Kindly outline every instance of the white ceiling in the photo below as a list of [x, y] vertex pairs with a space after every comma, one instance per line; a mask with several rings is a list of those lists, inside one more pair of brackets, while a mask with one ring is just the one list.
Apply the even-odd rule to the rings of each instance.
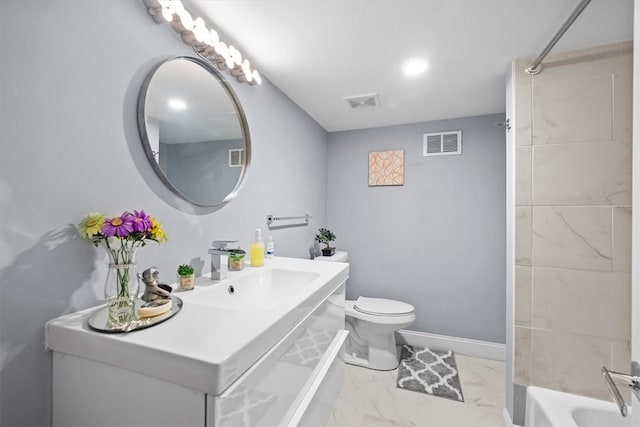
[[[504, 112], [504, 77], [508, 66], [513, 59], [538, 55], [576, 7], [578, 0], [367, 0], [333, 1], [256, 0], [252, 1], [186, 0], [184, 6], [194, 14], [202, 16], [211, 28], [215, 28], [224, 40], [234, 44], [257, 69], [328, 131], [356, 129]], [[593, 0], [556, 46], [552, 53], [632, 39], [633, 0]], [[422, 56], [431, 62], [427, 74], [409, 80], [402, 75], [401, 63], [411, 56]], [[379, 108], [351, 109], [343, 97], [377, 92], [381, 104]]]
[[[168, 144], [230, 140], [238, 140], [242, 138], [242, 130], [235, 107], [226, 91], [209, 71], [198, 64], [184, 59], [172, 59], [159, 66], [149, 83], [145, 100], [145, 118], [147, 122], [154, 120], [159, 128], [159, 142]], [[184, 101], [184, 109], [177, 110], [168, 105], [171, 100]]]

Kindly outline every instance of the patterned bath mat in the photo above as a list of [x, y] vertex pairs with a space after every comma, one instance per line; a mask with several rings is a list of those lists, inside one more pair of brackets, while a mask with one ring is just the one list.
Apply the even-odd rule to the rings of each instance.
[[427, 348], [404, 345], [402, 347], [400, 364], [398, 368], [397, 387], [426, 393], [441, 397], [464, 402], [460, 381], [453, 351], [432, 351]]

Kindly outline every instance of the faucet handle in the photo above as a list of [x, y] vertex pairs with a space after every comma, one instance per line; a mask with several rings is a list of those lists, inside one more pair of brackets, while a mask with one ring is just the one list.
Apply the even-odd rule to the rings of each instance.
[[[639, 399], [640, 397], [640, 377], [635, 375], [630, 375], [609, 370], [603, 365], [601, 372], [610, 391], [619, 409], [622, 416], [626, 417], [628, 412], [626, 403], [624, 401], [616, 384], [620, 384], [630, 388]], [[633, 361], [632, 364], [632, 371], [633, 373], [637, 372], [638, 367], [636, 366], [637, 362]]]
[[235, 240], [217, 240], [212, 242], [212, 248], [214, 249], [221, 250], [236, 249], [240, 249], [239, 241]]

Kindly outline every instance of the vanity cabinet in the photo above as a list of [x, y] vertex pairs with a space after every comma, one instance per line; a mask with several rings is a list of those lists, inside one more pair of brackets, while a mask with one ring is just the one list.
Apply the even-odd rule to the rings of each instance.
[[[144, 331], [159, 331], [166, 325], [167, 339], [171, 339], [171, 328], [186, 327], [194, 314], [186, 300], [182, 311], [169, 321], [149, 329], [125, 334], [102, 334], [86, 329], [86, 320], [93, 310], [87, 310], [50, 321], [47, 326], [47, 344], [53, 354], [53, 425], [58, 426], [90, 426], [94, 425], [125, 426], [196, 426], [200, 427], [227, 426], [325, 425], [342, 386], [344, 367], [341, 357], [347, 333], [344, 329], [344, 305], [347, 268], [283, 314], [283, 318], [296, 319], [292, 327], [280, 331], [278, 339], [263, 347], [265, 351], [244, 370], [220, 369], [219, 374], [234, 377], [220, 380], [220, 384], [231, 383], [219, 392], [208, 381], [198, 381], [197, 376], [207, 379], [215, 367], [206, 360], [199, 360], [198, 338], [191, 341], [192, 347], [183, 349], [181, 357], [162, 358], [162, 352], [148, 353], [147, 366], [127, 362], [138, 353], [146, 354], [148, 343], [157, 337], [147, 338]], [[82, 351], [72, 344], [72, 339], [83, 339], [85, 335], [93, 338], [92, 350]], [[241, 360], [243, 351], [250, 353], [252, 341], [228, 357]], [[190, 326], [206, 336], [207, 322]], [[242, 335], [242, 327], [231, 322], [226, 327], [237, 328]], [[184, 343], [184, 337], [174, 336], [176, 344]], [[233, 345], [227, 341], [219, 341], [220, 346]], [[271, 322], [276, 328], [283, 322]], [[233, 368], [243, 363], [230, 363]], [[273, 336], [273, 330], [266, 335]]]
[[[311, 417], [312, 413], [322, 409], [314, 407], [322, 401], [315, 402], [314, 396], [319, 389], [324, 388], [334, 389], [338, 383], [338, 395], [343, 379], [342, 362], [337, 356], [342, 352], [344, 341], [348, 333], [344, 329], [344, 284], [338, 289], [286, 336], [226, 390], [219, 396], [207, 395], [207, 413], [215, 416], [207, 418], [207, 426], [256, 426], [295, 425], [306, 416], [312, 419], [322, 418], [322, 414]], [[328, 418], [324, 418], [319, 424], [311, 423], [301, 425], [325, 425]]]

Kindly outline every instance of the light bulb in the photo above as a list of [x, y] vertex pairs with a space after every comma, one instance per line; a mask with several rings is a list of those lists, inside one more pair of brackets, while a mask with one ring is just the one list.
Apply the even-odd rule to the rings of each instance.
[[179, 21], [180, 23], [182, 28], [178, 28], [180, 32], [190, 31], [192, 30], [194, 26], [194, 22], [192, 17], [188, 11], [184, 10], [183, 10], [178, 13]]
[[252, 80], [252, 73], [249, 60], [245, 59], [242, 63], [241, 67], [244, 74], [248, 81]]
[[178, 14], [179, 14], [185, 10], [184, 6], [180, 0], [170, 0], [170, 4], [169, 7], [172, 11], [173, 13]]
[[235, 64], [230, 52], [229, 51], [225, 57], [224, 55], [225, 61], [225, 66], [230, 69], [234, 68]]
[[220, 41], [218, 33], [213, 29], [211, 29], [210, 32], [210, 41], [209, 43], [210, 45], [215, 47]]
[[243, 78], [247, 83], [251, 83], [253, 79], [253, 73], [251, 68], [250, 63], [247, 59], [245, 59], [242, 64], [240, 68], [241, 68], [240, 78]]
[[260, 75], [258, 71], [257, 70], [253, 70], [253, 81], [255, 81], [259, 86], [262, 82], [262, 80]]
[[240, 52], [233, 46], [229, 46], [229, 54], [231, 58], [231, 59], [234, 64], [232, 68], [236, 65], [241, 65], [242, 63], [242, 56]]
[[210, 34], [202, 18], [198, 17], [194, 22], [193, 32], [196, 39], [199, 43], [209, 44], [211, 39]]
[[174, 14], [172, 9], [170, 8], [172, 7], [164, 7], [162, 10], [162, 15], [164, 19], [168, 22], [170, 22], [173, 20], [173, 16]]
[[216, 53], [221, 56], [225, 58], [225, 60], [228, 55], [228, 50], [229, 50], [225, 42], [218, 42], [215, 46]]

